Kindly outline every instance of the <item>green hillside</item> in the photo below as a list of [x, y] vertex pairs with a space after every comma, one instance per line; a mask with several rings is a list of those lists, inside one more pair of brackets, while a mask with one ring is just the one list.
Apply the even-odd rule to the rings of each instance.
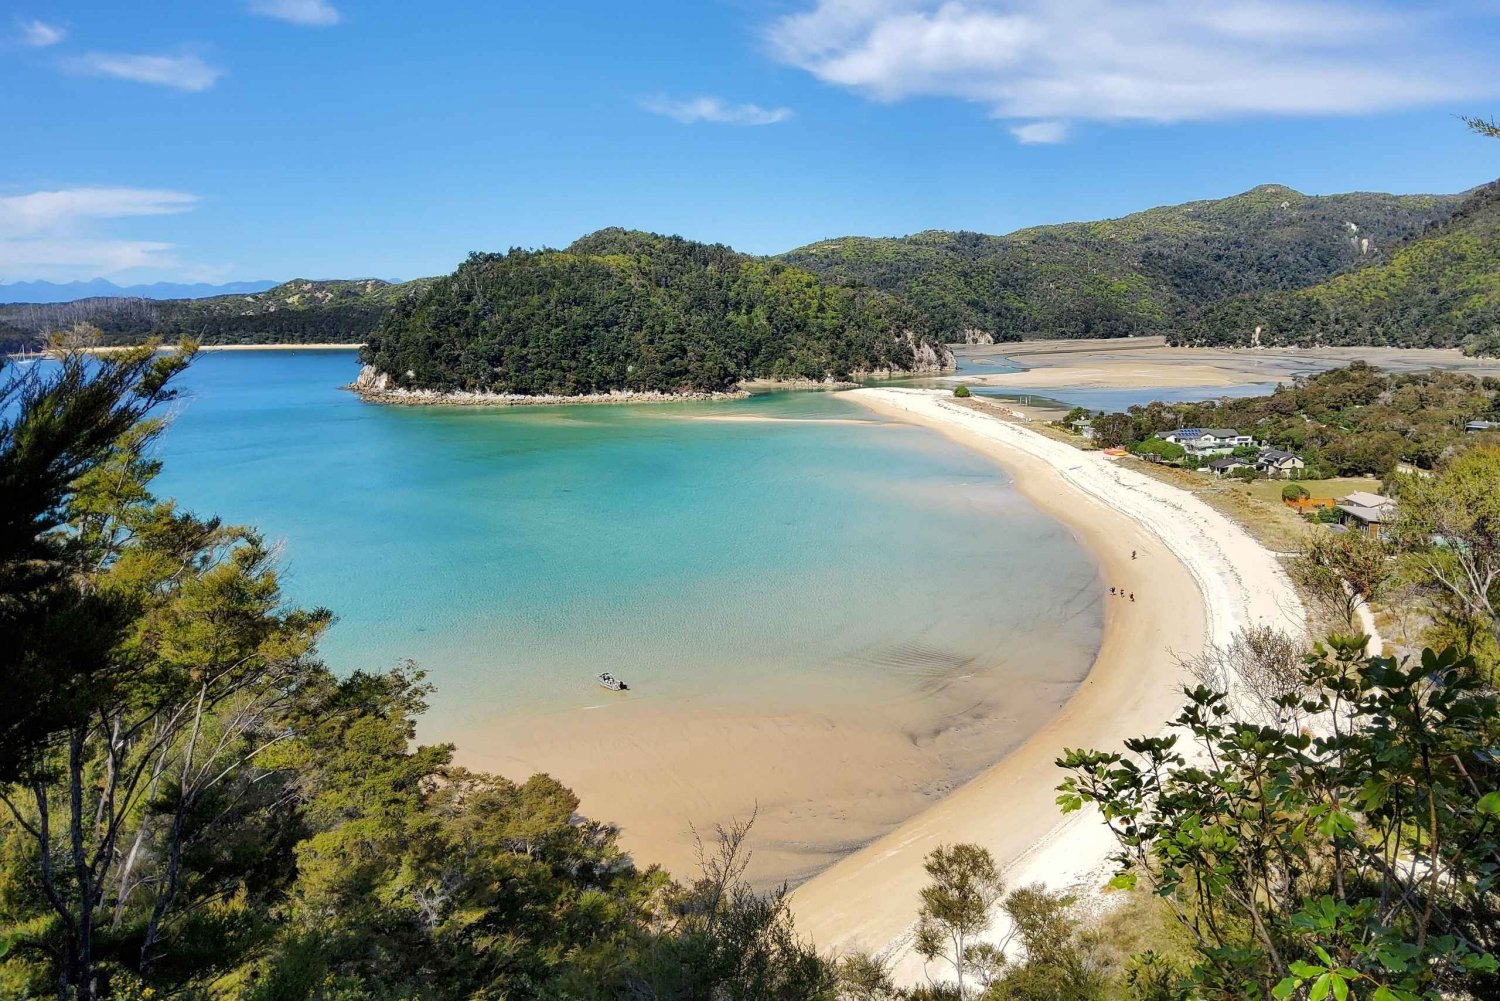
[[1029, 337], [1099, 337], [1167, 333], [1201, 307], [1227, 296], [1263, 289], [1295, 289], [1320, 282], [1449, 214], [1461, 196], [1403, 196], [1363, 193], [1311, 197], [1279, 185], [1265, 185], [1233, 197], [1151, 209], [1113, 220], [1035, 227], [999, 237], [963, 232], [929, 231], [902, 238], [844, 238], [813, 244], [782, 255], [785, 261], [825, 275], [867, 283], [904, 296], [927, 315], [937, 333], [949, 340], [964, 340], [969, 330], [1001, 341]]
[[947, 365], [951, 356], [927, 331], [923, 316], [896, 297], [872, 289], [828, 281], [779, 261], [748, 257], [727, 247], [609, 228], [581, 239], [567, 249], [472, 255], [452, 276], [435, 280], [423, 293], [395, 302], [364, 351], [364, 359], [404, 388], [567, 395], [619, 391], [722, 391], [749, 377], [824, 379], [875, 370], [929, 370]]
[[1500, 181], [1473, 191], [1449, 218], [1379, 256], [1376, 262], [1301, 291], [1236, 296], [1210, 307], [1176, 340], [1182, 343], [1213, 345], [1284, 344], [1303, 345], [1365, 345], [1411, 347], [1460, 347], [1470, 353], [1500, 354]]
[[50, 331], [85, 322], [101, 328], [106, 344], [134, 344], [155, 333], [169, 338], [190, 336], [206, 344], [361, 343], [368, 337], [391, 302], [425, 286], [427, 279], [397, 285], [375, 279], [320, 281], [296, 279], [259, 293], [227, 295], [201, 299], [155, 300], [136, 298], [93, 298], [58, 304], [13, 304], [0, 307], [0, 345], [11, 346], [33, 343]]

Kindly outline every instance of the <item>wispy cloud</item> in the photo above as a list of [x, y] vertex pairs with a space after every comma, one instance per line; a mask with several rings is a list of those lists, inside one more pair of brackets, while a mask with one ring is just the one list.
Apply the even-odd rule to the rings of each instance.
[[684, 124], [707, 123], [746, 126], [763, 126], [783, 122], [792, 117], [793, 111], [787, 107], [765, 108], [753, 103], [730, 104], [716, 97], [704, 96], [686, 99], [674, 99], [660, 96], [641, 101], [641, 105], [647, 111], [673, 119]]
[[127, 54], [94, 52], [67, 59], [64, 64], [66, 68], [82, 74], [120, 79], [194, 92], [206, 91], [225, 75], [225, 71], [208, 63], [197, 55], [177, 55]]
[[1176, 122], [1258, 115], [1362, 114], [1495, 93], [1495, 59], [1467, 41], [1483, 21], [1490, 34], [1499, 26], [1485, 6], [1449, 0], [1414, 7], [1383, 0], [1355, 4], [1338, 0], [1072, 0], [812, 0], [809, 8], [774, 21], [766, 36], [774, 56], [821, 79], [884, 102], [919, 96], [956, 98], [987, 105], [997, 118], [1024, 122], [1011, 130], [1022, 142], [1056, 142], [1070, 120]]
[[199, 201], [196, 195], [172, 190], [113, 187], [81, 187], [0, 197], [0, 237], [26, 235], [69, 228], [88, 220], [174, 214], [191, 211]]
[[339, 23], [341, 19], [340, 11], [328, 0], [250, 0], [248, 7], [254, 13], [302, 26], [331, 26]]
[[135, 268], [181, 269], [172, 244], [156, 240], [126, 239], [101, 231], [101, 221], [125, 218], [168, 215], [191, 211], [200, 201], [195, 195], [172, 190], [113, 187], [83, 187], [0, 196], [0, 280], [38, 279], [61, 280], [109, 275]]
[[1010, 132], [1021, 144], [1056, 144], [1066, 140], [1070, 131], [1069, 122], [1052, 120], [1027, 123], [1011, 127]]
[[43, 48], [55, 45], [63, 41], [66, 37], [67, 33], [64, 28], [35, 19], [24, 19], [19, 22], [21, 40], [24, 45], [34, 48]]

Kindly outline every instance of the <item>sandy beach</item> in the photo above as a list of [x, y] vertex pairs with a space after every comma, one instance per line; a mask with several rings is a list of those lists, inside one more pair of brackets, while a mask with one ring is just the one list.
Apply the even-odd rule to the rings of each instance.
[[1224, 643], [1246, 625], [1265, 623], [1300, 634], [1306, 617], [1291, 584], [1275, 559], [1232, 522], [1190, 495], [1126, 468], [1098, 452], [1087, 452], [965, 406], [939, 390], [863, 389], [849, 395], [880, 414], [929, 427], [994, 459], [1012, 473], [1022, 493], [1070, 527], [1098, 559], [1107, 580], [1135, 595], [1111, 602], [1103, 643], [1090, 675], [1062, 709], [1012, 753], [946, 798], [802, 885], [792, 898], [800, 929], [825, 950], [862, 949], [891, 955], [900, 980], [922, 979], [921, 961], [908, 948], [927, 851], [941, 844], [973, 841], [995, 854], [1012, 886], [1042, 881], [1052, 887], [1102, 886], [1112, 842], [1097, 817], [1085, 813], [1062, 817], [1053, 800], [1062, 774], [1053, 761], [1065, 747], [1117, 748], [1129, 737], [1160, 732], [1179, 706], [1186, 677], [1179, 660], [1210, 643]]
[[1477, 375], [1500, 375], [1500, 359], [1468, 358], [1456, 349], [1350, 348], [1201, 348], [1169, 347], [1161, 336], [1119, 339], [1026, 341], [960, 349], [961, 357], [970, 362], [1013, 362], [1024, 367], [1025, 371], [985, 374], [981, 367], [964, 375], [945, 377], [943, 381], [1012, 389], [1106, 389], [1148, 386], [1159, 388], [1227, 388], [1249, 384], [1289, 381], [1292, 377], [1361, 360], [1393, 371], [1447, 369]]

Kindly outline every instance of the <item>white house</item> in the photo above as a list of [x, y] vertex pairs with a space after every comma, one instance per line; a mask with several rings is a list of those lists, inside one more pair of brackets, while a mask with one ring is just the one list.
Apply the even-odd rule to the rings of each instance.
[[1230, 453], [1236, 448], [1255, 444], [1253, 436], [1241, 434], [1235, 429], [1194, 428], [1187, 428], [1159, 435], [1165, 440], [1181, 445], [1192, 456], [1199, 459]]

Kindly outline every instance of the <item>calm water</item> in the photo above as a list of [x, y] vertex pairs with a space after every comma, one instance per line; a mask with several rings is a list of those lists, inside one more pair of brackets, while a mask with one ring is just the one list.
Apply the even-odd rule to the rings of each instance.
[[983, 668], [1039, 680], [1077, 681], [1097, 648], [1101, 619], [1095, 568], [1066, 531], [1028, 505], [994, 466], [927, 431], [875, 420], [836, 394], [776, 394], [733, 404], [499, 409], [377, 407], [338, 390], [357, 370], [348, 352], [205, 352], [186, 375], [172, 426], [160, 445], [166, 468], [157, 487], [197, 511], [256, 525], [283, 545], [286, 590], [295, 601], [331, 607], [339, 617], [324, 645], [324, 657], [337, 669], [380, 669], [408, 657], [420, 662], [438, 688], [429, 725], [471, 727], [508, 713], [558, 709], [598, 701], [591, 676], [604, 664], [651, 697], [771, 706], [819, 698], [857, 699], [901, 696]]

